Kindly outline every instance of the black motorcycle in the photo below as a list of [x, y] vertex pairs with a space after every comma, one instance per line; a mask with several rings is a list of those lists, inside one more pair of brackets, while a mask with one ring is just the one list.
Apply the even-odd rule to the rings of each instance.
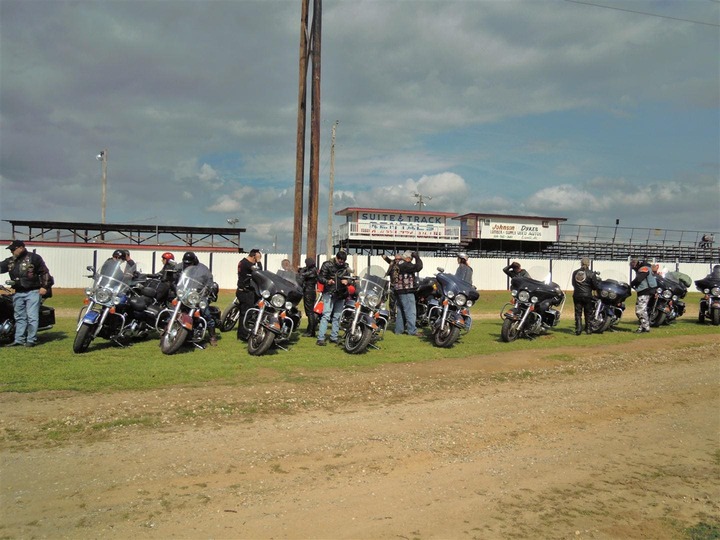
[[360, 354], [366, 351], [369, 346], [377, 348], [376, 343], [381, 340], [388, 325], [390, 314], [388, 310], [384, 307], [388, 299], [389, 281], [384, 277], [384, 273], [380, 268], [370, 267], [359, 277], [354, 279], [351, 291], [345, 301], [340, 320], [340, 327], [344, 330], [343, 349], [350, 354]]
[[707, 318], [715, 326], [720, 325], [720, 277], [706, 276], [708, 277], [695, 281], [696, 288], [704, 295], [700, 302], [700, 309], [698, 319], [699, 323], [704, 323]]
[[251, 276], [252, 285], [256, 295], [259, 299], [255, 306], [247, 311], [241, 324], [249, 331], [248, 344], [248, 351], [251, 355], [260, 356], [267, 352], [273, 344], [286, 351], [283, 345], [288, 343], [293, 332], [299, 328], [301, 314], [297, 307], [303, 296], [302, 291], [297, 283], [287, 280], [272, 272], [264, 270], [254, 270]]
[[161, 334], [160, 347], [162, 352], [169, 355], [178, 351], [183, 344], [187, 342], [200, 349], [204, 349], [203, 343], [208, 333], [209, 323], [206, 317], [211, 316], [217, 326], [220, 320], [220, 309], [209, 304], [217, 299], [217, 284], [213, 282], [207, 267], [200, 265], [190, 265], [183, 270], [175, 287], [174, 298], [171, 303], [171, 307], [161, 310], [156, 321], [156, 328]]
[[546, 283], [529, 278], [521, 277], [514, 277], [511, 281], [511, 287], [512, 301], [504, 305], [501, 314], [503, 321], [501, 339], [506, 342], [511, 342], [520, 337], [533, 339], [558, 324], [560, 317], [560, 311], [554, 308], [564, 302], [565, 297], [564, 293], [556, 283]]
[[628, 283], [618, 281], [611, 279], [599, 280], [599, 284], [598, 288], [594, 293], [591, 318], [588, 322], [588, 330], [592, 333], [602, 333], [617, 325], [620, 320], [625, 309], [625, 300], [630, 297], [632, 293], [632, 289]]
[[[16, 324], [15, 323], [13, 301], [14, 291], [0, 284], [0, 344], [7, 344], [14, 340]], [[39, 318], [38, 331], [48, 330], [54, 326], [55, 322], [55, 312], [54, 308], [45, 306], [41, 300]], [[13, 286], [13, 281], [8, 281], [7, 285]]]
[[449, 348], [453, 346], [459, 338], [461, 332], [468, 332], [473, 324], [469, 309], [479, 298], [479, 293], [470, 283], [458, 278], [453, 274], [445, 273], [443, 268], [437, 268], [438, 272], [434, 277], [422, 279], [415, 294], [418, 326], [422, 327], [428, 326], [431, 330], [434, 345], [438, 347]]
[[106, 260], [98, 273], [91, 265], [86, 268], [92, 273], [89, 277], [93, 278], [93, 285], [86, 289], [86, 306], [81, 310], [73, 344], [73, 352], [78, 353], [85, 352], [96, 337], [101, 337], [123, 346], [122, 337], [132, 337], [125, 333], [130, 331], [130, 324], [132, 317], [132, 310], [130, 306], [130, 298], [133, 293], [131, 289], [135, 275], [129, 265], [124, 261], [113, 258]]
[[683, 284], [673, 279], [669, 276], [663, 277], [656, 274], [657, 287], [655, 295], [648, 304], [648, 314], [651, 327], [658, 327], [664, 324], [669, 324], [685, 312], [685, 303], [681, 300], [687, 295], [687, 287]]

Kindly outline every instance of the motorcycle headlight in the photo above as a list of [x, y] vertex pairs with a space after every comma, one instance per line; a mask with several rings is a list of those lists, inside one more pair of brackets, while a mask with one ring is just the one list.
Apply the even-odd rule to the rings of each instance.
[[281, 294], [278, 293], [271, 296], [270, 302], [272, 306], [278, 309], [283, 307], [285, 304], [285, 297]]
[[448, 298], [452, 299], [455, 295], [455, 293], [451, 291], [450, 290], [447, 294]]
[[199, 292], [197, 291], [192, 291], [186, 295], [184, 302], [185, 303], [190, 306], [194, 306], [197, 305], [201, 298]]
[[609, 294], [609, 298], [612, 300], [616, 299], [617, 298], [617, 294], [614, 292], [610, 292]]
[[107, 304], [112, 302], [113, 294], [111, 290], [104, 288], [100, 288], [95, 291], [95, 299], [98, 303]]
[[534, 296], [530, 299], [531, 303], [536, 304], [538, 301], [538, 297]]
[[605, 298], [609, 296], [609, 295], [608, 291], [604, 290], [603, 289], [600, 293], [600, 296]]
[[528, 291], [522, 290], [517, 293], [517, 297], [519, 301], [523, 302], [527, 302], [530, 298], [530, 294]]
[[288, 301], [285, 304], [285, 309], [289, 311], [290, 310], [294, 307], [293, 306], [292, 302]]
[[720, 287], [714, 287], [710, 290], [710, 294], [713, 296], [720, 296]]
[[199, 308], [204, 310], [205, 309], [207, 308], [208, 304], [207, 300], [201, 300], [199, 303]]
[[517, 297], [518, 293], [518, 291], [516, 290], [511, 290], [511, 296], [516, 297]]
[[367, 295], [366, 300], [365, 300], [367, 304], [372, 306], [376, 306], [380, 304], [381, 300], [380, 296], [375, 292], [372, 292]]
[[91, 287], [89, 287], [85, 289], [85, 295], [89, 297], [93, 295], [94, 291], [95, 290]]
[[672, 297], [672, 293], [671, 291], [666, 289], [667, 290], [663, 290], [661, 294], [664, 299], [668, 299]]
[[672, 300], [676, 302], [678, 300], [678, 296], [677, 295], [673, 295], [672, 298]]
[[474, 302], [472, 300], [468, 300], [466, 303], [466, 305], [468, 308], [472, 306]]
[[462, 294], [458, 294], [455, 298], [454, 300], [456, 304], [457, 305], [461, 307], [465, 305], [467, 301], [467, 299], [466, 295]]
[[262, 297], [266, 299], [270, 298], [271, 295], [269, 290], [265, 290], [265, 289], [260, 292], [260, 293]]

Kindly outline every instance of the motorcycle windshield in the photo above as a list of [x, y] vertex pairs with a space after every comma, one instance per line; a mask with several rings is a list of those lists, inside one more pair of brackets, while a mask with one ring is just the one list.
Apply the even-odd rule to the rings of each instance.
[[133, 278], [133, 273], [125, 261], [113, 259], [106, 260], [101, 268], [99, 273], [96, 275], [94, 289], [105, 289], [111, 291], [116, 295], [128, 289]]
[[461, 294], [465, 295], [469, 299], [474, 301], [479, 298], [479, 294], [472, 284], [452, 274], [444, 273], [438, 273], [436, 277], [438, 283], [441, 285], [443, 292], [447, 295], [448, 293]]
[[552, 282], [549, 284], [529, 278], [523, 277], [514, 277], [511, 281], [511, 288], [519, 290], [524, 289], [542, 299], [557, 296], [564, 295], [559, 287], [556, 283]]
[[384, 276], [381, 269], [374, 267], [370, 267], [360, 273], [360, 278], [356, 285], [356, 292], [360, 301], [364, 304], [374, 309], [379, 308], [385, 301], [389, 287], [389, 281]]
[[212, 276], [208, 268], [203, 265], [191, 265], [183, 270], [176, 286], [177, 296], [185, 301], [185, 299], [190, 293], [195, 292], [199, 293], [202, 298], [207, 297], [208, 293], [207, 287], [212, 283]]
[[302, 291], [299, 285], [295, 282], [286, 279], [273, 272], [262, 270], [257, 270], [252, 273], [251, 278], [256, 285], [260, 294], [264, 290], [269, 292], [271, 296], [277, 294], [282, 294], [290, 301], [296, 305], [302, 297]]

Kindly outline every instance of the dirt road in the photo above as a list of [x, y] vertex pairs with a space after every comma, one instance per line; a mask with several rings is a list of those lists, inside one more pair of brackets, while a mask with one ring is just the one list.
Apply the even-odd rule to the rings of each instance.
[[[506, 354], [385, 367], [370, 371], [321, 373], [298, 383], [273, 382], [251, 388], [217, 386], [95, 396], [61, 394], [0, 396], [0, 425], [2, 429], [1, 538], [357, 538], [361, 539], [500, 538], [711, 538], [720, 533], [720, 341], [716, 336], [682, 338], [642, 340], [617, 348], [572, 349]], [[74, 436], [54, 441], [51, 433], [70, 433]]]

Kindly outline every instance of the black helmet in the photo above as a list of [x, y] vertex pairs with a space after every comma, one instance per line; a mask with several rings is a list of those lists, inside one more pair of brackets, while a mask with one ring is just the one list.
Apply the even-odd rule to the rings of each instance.
[[126, 250], [116, 249], [112, 254], [112, 258], [114, 258], [119, 259], [125, 261], [126, 259]]
[[187, 266], [190, 265], [196, 265], [200, 262], [199, 261], [196, 255], [192, 252], [186, 252], [183, 256], [182, 263]]
[[219, 286], [217, 282], [213, 282], [210, 288], [210, 292], [209, 297], [212, 302], [216, 302], [218, 298], [219, 290]]

